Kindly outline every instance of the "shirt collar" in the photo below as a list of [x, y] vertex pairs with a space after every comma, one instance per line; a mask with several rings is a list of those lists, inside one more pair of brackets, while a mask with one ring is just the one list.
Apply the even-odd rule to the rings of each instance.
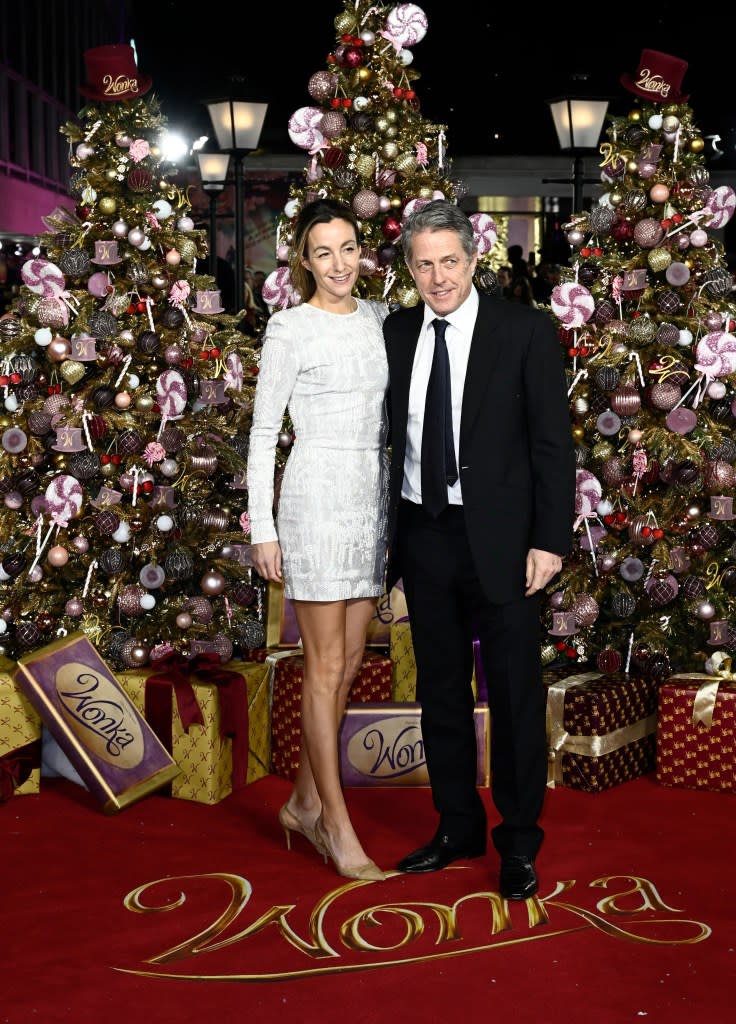
[[[446, 320], [449, 324], [469, 337], [471, 336], [475, 325], [479, 304], [478, 292], [473, 285], [469, 294], [465, 301], [453, 312], [441, 318]], [[425, 302], [423, 324], [423, 331], [427, 329], [438, 316]]]

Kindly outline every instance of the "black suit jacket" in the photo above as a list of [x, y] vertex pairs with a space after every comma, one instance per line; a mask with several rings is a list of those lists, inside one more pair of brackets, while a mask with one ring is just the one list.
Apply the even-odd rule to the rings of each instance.
[[[544, 312], [480, 293], [478, 314], [470, 349], [462, 406], [459, 448], [459, 467], [467, 532], [480, 582], [489, 600], [499, 604], [524, 596], [526, 554], [531, 547], [564, 555], [570, 551], [575, 502], [575, 460], [561, 349], [552, 321]], [[388, 588], [401, 576], [401, 551], [396, 549], [396, 523], [404, 471], [409, 390], [413, 360], [424, 313], [423, 305], [394, 312], [384, 322], [390, 383], [389, 408], [391, 453]]]

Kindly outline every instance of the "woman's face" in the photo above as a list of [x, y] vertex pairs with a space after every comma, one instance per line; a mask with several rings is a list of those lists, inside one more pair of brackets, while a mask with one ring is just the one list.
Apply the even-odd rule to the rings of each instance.
[[353, 226], [346, 220], [334, 219], [327, 223], [315, 224], [309, 232], [302, 263], [313, 275], [316, 287], [317, 296], [332, 303], [350, 296], [359, 272], [360, 249]]

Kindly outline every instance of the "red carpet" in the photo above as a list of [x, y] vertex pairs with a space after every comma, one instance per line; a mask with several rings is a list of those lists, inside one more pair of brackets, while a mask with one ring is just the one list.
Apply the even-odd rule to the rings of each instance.
[[[722, 1024], [733, 1019], [729, 978], [734, 979], [734, 797], [659, 787], [650, 775], [595, 796], [561, 788], [548, 792], [544, 823], [548, 836], [538, 862], [542, 900], [505, 908], [494, 893], [497, 863], [493, 853], [428, 876], [396, 876], [384, 883], [345, 883], [299, 836], [288, 853], [275, 816], [290, 784], [274, 777], [264, 779], [213, 807], [154, 796], [108, 819], [85, 791], [64, 780], [43, 780], [41, 796], [15, 797], [0, 810], [4, 979], [0, 996], [1, 1024], [57, 1023], [154, 1024], [306, 1021], [310, 1024], [429, 1024], [449, 1020], [555, 1024], [615, 1024], [643, 1019], [670, 1024]], [[428, 790], [352, 790], [348, 794], [355, 822], [369, 853], [385, 868], [431, 835], [435, 821]]]

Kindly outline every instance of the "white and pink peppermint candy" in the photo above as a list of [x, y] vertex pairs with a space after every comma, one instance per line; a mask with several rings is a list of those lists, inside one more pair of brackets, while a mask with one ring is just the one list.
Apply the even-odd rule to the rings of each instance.
[[150, 145], [145, 139], [135, 139], [128, 148], [130, 159], [137, 163], [146, 158], [150, 153]]
[[148, 443], [143, 452], [143, 457], [150, 467], [155, 463], [162, 461], [166, 455], [166, 450], [163, 445], [156, 441]]
[[596, 476], [588, 470], [578, 469], [576, 473], [575, 513], [579, 516], [587, 516], [594, 512], [602, 497], [602, 485]]
[[248, 512], [244, 511], [239, 518], [239, 524], [244, 533], [249, 534], [251, 530], [251, 523]]
[[225, 362], [226, 371], [224, 375], [226, 386], [238, 392], [242, 390], [244, 375], [242, 360], [237, 352], [232, 352], [227, 355]]
[[473, 226], [474, 236], [479, 255], [483, 255], [487, 253], [495, 246], [497, 239], [497, 228], [495, 222], [488, 214], [481, 213], [477, 213], [468, 217]]
[[724, 331], [716, 331], [707, 334], [701, 339], [696, 348], [695, 353], [696, 358], [695, 369], [711, 378], [725, 376], [736, 372], [736, 337]]
[[430, 200], [422, 198], [415, 198], [408, 201], [405, 206], [402, 215], [402, 219], [405, 220], [415, 212], [421, 209], [429, 204]]
[[181, 280], [177, 280], [171, 287], [169, 293], [169, 303], [175, 306], [182, 305], [188, 297], [191, 291], [191, 286], [187, 281]]
[[303, 107], [298, 109], [293, 113], [288, 122], [288, 133], [290, 138], [295, 145], [311, 153], [315, 153], [325, 147], [326, 140], [318, 125], [324, 114], [323, 109], [316, 107]]
[[77, 516], [82, 507], [83, 495], [82, 486], [76, 478], [68, 474], [60, 474], [52, 479], [45, 492], [45, 498], [48, 512], [55, 523], [66, 528], [69, 521]]
[[566, 328], [576, 328], [588, 321], [593, 314], [595, 306], [595, 302], [589, 290], [582, 285], [574, 282], [566, 282], [555, 287], [552, 292], [551, 303], [553, 311]]
[[180, 373], [173, 369], [167, 369], [161, 373], [156, 383], [157, 401], [163, 415], [167, 420], [179, 418], [185, 409], [187, 400], [187, 391], [184, 379]]
[[283, 309], [293, 303], [294, 292], [288, 267], [281, 267], [267, 276], [262, 286], [262, 296], [265, 302], [271, 307], [278, 307]]
[[414, 4], [400, 4], [392, 9], [386, 19], [386, 29], [379, 34], [390, 40], [396, 49], [413, 46], [424, 38], [428, 27], [428, 21], [427, 16], [421, 8]]
[[24, 283], [31, 291], [44, 297], [58, 297], [65, 289], [65, 278], [60, 268], [48, 260], [39, 258], [27, 261], [21, 268], [21, 276]]
[[704, 208], [705, 212], [711, 216], [707, 223], [707, 228], [717, 230], [725, 226], [730, 220], [736, 209], [736, 194], [730, 186], [724, 185], [716, 188], [709, 195]]

